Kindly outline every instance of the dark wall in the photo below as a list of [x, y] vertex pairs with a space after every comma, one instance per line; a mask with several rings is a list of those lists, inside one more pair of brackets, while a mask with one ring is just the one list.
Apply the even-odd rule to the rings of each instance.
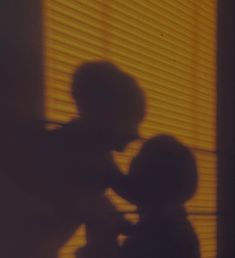
[[18, 119], [23, 120], [41, 119], [43, 114], [42, 67], [42, 35], [41, 0], [2, 0], [0, 3], [0, 34], [1, 36], [0, 49], [0, 117], [1, 121]]
[[234, 101], [234, 62], [235, 58], [234, 53], [234, 0], [219, 0], [218, 3], [218, 114], [217, 118], [218, 138], [217, 144], [218, 150], [218, 201], [219, 215], [220, 213], [218, 224], [218, 258], [234, 258], [234, 194], [233, 190], [234, 178]]

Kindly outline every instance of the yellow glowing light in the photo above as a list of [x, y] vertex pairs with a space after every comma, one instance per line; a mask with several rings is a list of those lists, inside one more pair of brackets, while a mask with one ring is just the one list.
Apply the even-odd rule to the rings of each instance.
[[[141, 126], [141, 133], [144, 138], [148, 138], [158, 133], [165, 133], [173, 135], [193, 150], [196, 157], [199, 170], [199, 186], [196, 196], [186, 205], [189, 213], [197, 213], [201, 215], [190, 215], [190, 219], [195, 227], [201, 242], [202, 258], [216, 258], [216, 215], [216, 186], [217, 182], [216, 173], [215, 139], [216, 97], [216, 0], [178, 0], [150, 1], [134, 0], [130, 1], [120, 0], [101, 1], [93, 0], [44, 0], [43, 10], [44, 14], [44, 41], [45, 119], [54, 122], [66, 122], [78, 115], [70, 94], [71, 74], [76, 66], [87, 60], [107, 59], [114, 62], [137, 79], [145, 91], [148, 103], [146, 119]], [[74, 258], [73, 253], [77, 245], [84, 245], [84, 227], [70, 239], [60, 253], [60, 258]], [[123, 154], [115, 154], [115, 158], [123, 171], [127, 172], [131, 158], [136, 154], [141, 145], [140, 143], [132, 143]], [[121, 199], [109, 190], [107, 194], [122, 212], [133, 212], [136, 207]], [[138, 215], [125, 215], [132, 220], [137, 221]]]

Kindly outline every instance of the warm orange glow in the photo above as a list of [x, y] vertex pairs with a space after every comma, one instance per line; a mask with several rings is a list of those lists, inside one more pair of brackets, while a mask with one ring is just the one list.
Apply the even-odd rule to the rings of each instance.
[[[147, 138], [157, 133], [166, 133], [174, 135], [181, 141], [193, 149], [198, 162], [200, 182], [197, 194], [187, 205], [189, 213], [202, 213], [212, 214], [216, 212], [216, 168], [215, 143], [216, 89], [216, 0], [180, 0], [150, 1], [134, 0], [130, 1], [120, 0], [101, 1], [91, 0], [74, 1], [70, 0], [44, 0], [45, 100], [45, 118], [50, 121], [66, 122], [76, 115], [76, 110], [70, 95], [71, 74], [75, 66], [86, 60], [106, 58], [114, 62], [137, 78], [144, 89], [148, 100], [148, 112], [145, 120], [141, 127], [142, 136]], [[214, 258], [216, 253], [216, 217], [212, 215], [191, 216], [189, 217], [194, 224], [200, 238], [203, 258]], [[140, 146], [139, 143], [134, 143], [124, 153], [115, 156], [123, 171], [127, 171], [129, 162]], [[107, 192], [122, 211], [135, 208], [118, 198], [113, 193]], [[61, 252], [61, 258], [72, 258], [73, 249], [69, 243]]]

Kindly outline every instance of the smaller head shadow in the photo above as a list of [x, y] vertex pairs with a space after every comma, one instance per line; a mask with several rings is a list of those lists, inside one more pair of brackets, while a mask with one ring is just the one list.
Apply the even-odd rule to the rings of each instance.
[[131, 164], [130, 172], [130, 176], [134, 182], [135, 188], [134, 193], [136, 199], [135, 201], [139, 206], [144, 208], [149, 206], [153, 209], [158, 208], [160, 204], [164, 206], [175, 205], [182, 205], [193, 196], [197, 188], [198, 180], [196, 162], [192, 152], [187, 147], [171, 136], [165, 135], [161, 135], [152, 138], [146, 142], [140, 152]]
[[134, 228], [130, 230], [128, 238], [122, 248], [122, 257], [128, 258], [161, 257], [168, 258], [172, 257], [179, 258], [185, 257], [196, 258], [200, 258], [199, 243], [197, 237], [192, 226], [187, 217], [184, 205], [186, 201], [190, 200], [196, 191], [198, 182], [196, 162], [192, 152], [183, 144], [173, 137], [166, 135], [160, 135], [147, 140], [138, 154], [133, 161], [130, 168], [130, 175], [132, 196], [132, 200], [139, 208], [140, 216], [140, 220]]

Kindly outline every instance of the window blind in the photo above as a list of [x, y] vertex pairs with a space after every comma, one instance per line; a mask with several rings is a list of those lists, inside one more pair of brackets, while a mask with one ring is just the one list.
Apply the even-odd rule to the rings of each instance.
[[[44, 63], [45, 93], [45, 119], [52, 123], [59, 122], [66, 122], [78, 115], [70, 95], [71, 76], [75, 67], [85, 60], [107, 59], [118, 65], [137, 79], [145, 92], [148, 104], [146, 118], [141, 127], [141, 133], [144, 138], [148, 138], [158, 133], [165, 133], [173, 135], [193, 150], [196, 158], [199, 171], [199, 186], [196, 194], [192, 200], [187, 203], [187, 211], [200, 239], [202, 258], [214, 258], [216, 254], [216, 222], [217, 218], [216, 195], [217, 180], [216, 175], [216, 130], [215, 126], [216, 112], [216, 0], [130, 0], [44, 0], [43, 10], [44, 18]], [[83, 237], [84, 229], [80, 229], [62, 250], [60, 254], [60, 258], [73, 258], [73, 252], [78, 244], [82, 245], [84, 241]], [[132, 220], [136, 219], [135, 206], [128, 204], [109, 189], [107, 193], [121, 211]], [[115, 154], [115, 158], [124, 172], [128, 170], [129, 161], [141, 146], [137, 143], [130, 145], [123, 154]]]

